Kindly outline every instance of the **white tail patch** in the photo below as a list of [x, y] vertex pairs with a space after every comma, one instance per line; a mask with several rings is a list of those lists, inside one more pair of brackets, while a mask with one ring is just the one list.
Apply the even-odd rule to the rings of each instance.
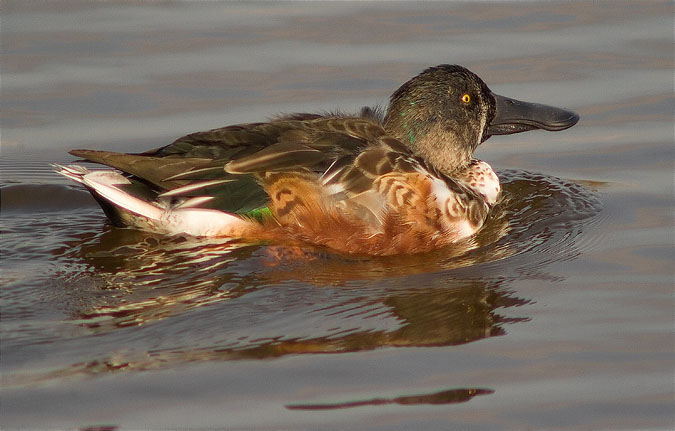
[[132, 183], [118, 171], [108, 170], [91, 171], [84, 167], [76, 165], [63, 166], [59, 165], [53, 165], [56, 172], [72, 180], [80, 183], [114, 205], [139, 216], [139, 223], [133, 227], [147, 228], [151, 226], [153, 231], [171, 234], [186, 234], [194, 236], [216, 237], [225, 236], [241, 231], [248, 222], [237, 216], [218, 210], [198, 208], [193, 207], [213, 198], [206, 196], [191, 198], [172, 208], [168, 208], [157, 201], [151, 202], [138, 198], [128, 193], [118, 186]]
[[62, 166], [58, 165], [53, 165], [58, 173], [66, 177], [83, 184], [106, 200], [116, 206], [154, 221], [159, 221], [164, 211], [156, 205], [133, 196], [116, 186], [132, 184], [131, 182], [117, 171], [109, 170], [103, 170], [91, 171], [84, 167], [77, 165]]

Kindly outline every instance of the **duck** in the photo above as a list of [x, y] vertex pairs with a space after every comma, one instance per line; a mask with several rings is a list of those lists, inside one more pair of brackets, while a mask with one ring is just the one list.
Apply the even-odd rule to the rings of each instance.
[[403, 84], [391, 95], [387, 109], [364, 107], [356, 115], [338, 112], [282, 114], [267, 121], [232, 125], [189, 134], [165, 146], [139, 153], [121, 153], [97, 150], [77, 149], [68, 152], [82, 161], [101, 164], [113, 169], [91, 170], [79, 164], [53, 165], [56, 172], [83, 185], [100, 205], [112, 225], [139, 229], [161, 234], [313, 246], [351, 255], [359, 254], [381, 256], [427, 252], [462, 241], [479, 231], [501, 196], [500, 180], [489, 164], [473, 157], [477, 147], [490, 137], [534, 130], [562, 131], [576, 124], [580, 118], [574, 111], [495, 95], [480, 77], [463, 66], [444, 64], [427, 68]]

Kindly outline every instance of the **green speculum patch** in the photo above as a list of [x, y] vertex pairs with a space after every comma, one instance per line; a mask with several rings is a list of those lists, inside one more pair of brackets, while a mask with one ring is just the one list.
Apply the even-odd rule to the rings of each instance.
[[251, 219], [255, 220], [259, 222], [263, 222], [264, 220], [272, 217], [272, 211], [267, 207], [263, 207], [261, 208], [255, 209], [242, 214], [244, 216]]

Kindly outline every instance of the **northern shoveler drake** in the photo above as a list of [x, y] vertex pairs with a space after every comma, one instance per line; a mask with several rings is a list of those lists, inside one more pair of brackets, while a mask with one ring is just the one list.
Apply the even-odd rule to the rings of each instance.
[[494, 94], [478, 76], [460, 65], [441, 65], [424, 70], [393, 93], [386, 111], [364, 107], [358, 115], [330, 114], [297, 114], [281, 116], [269, 122], [240, 124], [189, 134], [164, 147], [134, 155], [94, 150], [72, 150], [72, 155], [117, 169], [92, 171], [77, 165], [55, 166], [57, 172], [86, 186], [114, 225], [134, 227], [172, 235], [180, 234], [208, 237], [229, 237], [255, 241], [278, 241], [291, 244], [306, 243], [353, 254], [387, 255], [427, 251], [465, 239], [479, 230], [501, 194], [500, 181], [490, 165], [473, 157], [477, 147], [492, 135], [516, 133], [536, 129], [559, 131], [574, 126], [580, 117], [567, 110], [515, 100]]

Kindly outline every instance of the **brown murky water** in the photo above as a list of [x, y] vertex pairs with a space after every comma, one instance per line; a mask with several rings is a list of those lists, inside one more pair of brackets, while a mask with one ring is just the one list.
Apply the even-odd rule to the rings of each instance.
[[[48, 3], [4, 2], [3, 9], [1, 193], [1, 428], [82, 428], [103, 424], [120, 429], [208, 428], [251, 429], [671, 429], [674, 425], [673, 262], [674, 258], [673, 9], [672, 2], [420, 3]], [[564, 133], [530, 133], [489, 139], [477, 153], [500, 173], [505, 195], [483, 230], [465, 245], [414, 256], [383, 258], [342, 257], [319, 250], [170, 238], [110, 227], [89, 195], [51, 172], [48, 162], [70, 162], [66, 149], [82, 147], [134, 152], [162, 145], [183, 134], [239, 122], [256, 121], [279, 112], [344, 109], [384, 102], [398, 85], [428, 65], [459, 62], [478, 73], [498, 94], [572, 108], [581, 114], [581, 123]]]

